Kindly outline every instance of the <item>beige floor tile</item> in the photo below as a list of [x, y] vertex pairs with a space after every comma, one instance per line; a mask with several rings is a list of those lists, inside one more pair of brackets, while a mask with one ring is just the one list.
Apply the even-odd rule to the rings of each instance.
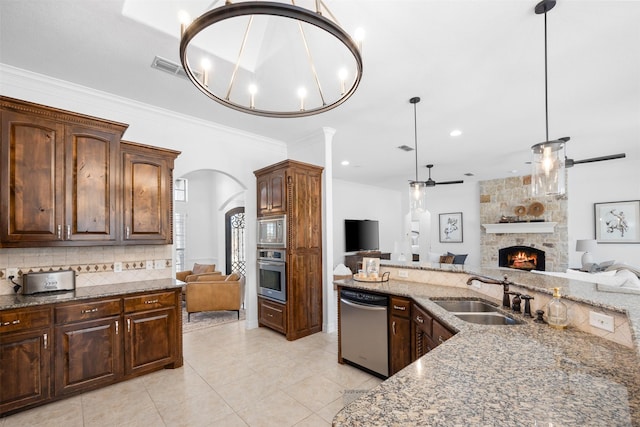
[[262, 400], [278, 391], [277, 385], [271, 381], [266, 379], [261, 375], [255, 372], [255, 374], [232, 383], [229, 383], [215, 389], [225, 401], [230, 406], [237, 412], [242, 411], [252, 406], [259, 404]]
[[203, 394], [212, 391], [211, 386], [199, 375], [190, 367], [175, 369], [170, 372], [166, 370], [143, 377], [144, 381], [145, 387], [151, 398], [156, 404], [160, 402], [172, 402], [174, 405], [198, 397]]
[[82, 396], [83, 419], [86, 425], [93, 426], [121, 425], [127, 423], [143, 422], [145, 418], [154, 419], [158, 414], [153, 402], [142, 381], [138, 378], [84, 394]]
[[343, 392], [344, 388], [330, 380], [320, 375], [313, 375], [289, 387], [285, 390], [290, 396], [313, 411], [318, 411], [341, 396]]
[[329, 423], [331, 423], [335, 415], [344, 407], [343, 396], [341, 396], [335, 400], [316, 412], [316, 414]]
[[78, 426], [83, 426], [82, 402], [80, 397], [78, 396], [56, 402], [13, 415], [6, 418], [0, 418], [0, 426], [4, 427], [45, 426], [55, 426], [62, 425], [71, 427]]
[[239, 416], [251, 427], [290, 427], [301, 421], [311, 415], [312, 413], [309, 409], [292, 398], [282, 391], [277, 391], [254, 405], [244, 410], [239, 412]]
[[248, 427], [247, 423], [235, 413], [232, 413], [222, 419], [210, 422], [204, 425], [207, 427]]
[[182, 402], [177, 402], [165, 401], [161, 402], [155, 401], [156, 407], [166, 426], [175, 427], [207, 426], [216, 422], [220, 422], [228, 416], [235, 413], [216, 392], [212, 390], [207, 391]]
[[368, 381], [373, 377], [369, 374], [352, 366], [345, 364], [340, 364], [336, 362], [330, 367], [324, 371], [321, 372], [321, 375], [340, 385], [345, 389], [351, 389], [368, 388], [360, 386]]
[[331, 427], [331, 423], [325, 420], [317, 414], [313, 414], [293, 426], [295, 427]]

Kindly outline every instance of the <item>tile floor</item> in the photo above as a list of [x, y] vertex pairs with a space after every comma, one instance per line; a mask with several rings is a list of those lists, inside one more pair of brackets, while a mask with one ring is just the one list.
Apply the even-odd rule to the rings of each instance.
[[320, 333], [291, 342], [279, 334], [265, 328], [246, 330], [244, 321], [240, 321], [184, 334], [184, 367], [173, 370], [164, 370], [0, 419], [0, 427], [29, 426], [222, 426], [226, 427], [267, 426], [330, 426], [334, 416], [343, 406], [342, 392], [349, 389], [371, 389], [382, 381], [351, 366], [337, 364], [337, 334]]

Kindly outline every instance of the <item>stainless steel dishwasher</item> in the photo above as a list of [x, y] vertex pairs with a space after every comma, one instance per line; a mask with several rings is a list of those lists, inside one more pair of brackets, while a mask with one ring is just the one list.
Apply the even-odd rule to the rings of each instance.
[[388, 297], [370, 293], [343, 289], [340, 293], [340, 334], [342, 358], [348, 362], [384, 377], [388, 377], [388, 342], [387, 323]]

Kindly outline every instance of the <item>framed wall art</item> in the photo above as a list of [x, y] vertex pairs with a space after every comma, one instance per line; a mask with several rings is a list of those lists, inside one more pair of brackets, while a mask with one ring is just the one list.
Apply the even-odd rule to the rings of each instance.
[[457, 212], [455, 213], [445, 213], [439, 214], [439, 239], [441, 243], [459, 243], [463, 242], [463, 231], [462, 212]]
[[640, 200], [634, 200], [630, 201], [626, 201], [599, 203], [594, 203], [595, 235], [598, 243], [640, 243]]

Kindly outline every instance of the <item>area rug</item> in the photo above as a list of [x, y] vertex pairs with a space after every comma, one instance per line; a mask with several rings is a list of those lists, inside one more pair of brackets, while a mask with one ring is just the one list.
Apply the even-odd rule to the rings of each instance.
[[[182, 320], [183, 334], [207, 328], [238, 321], [238, 316], [236, 311], [216, 311], [192, 313], [190, 322], [187, 321], [187, 312], [183, 305], [182, 312]], [[240, 320], [244, 320], [246, 316], [245, 310], [240, 310]]]

